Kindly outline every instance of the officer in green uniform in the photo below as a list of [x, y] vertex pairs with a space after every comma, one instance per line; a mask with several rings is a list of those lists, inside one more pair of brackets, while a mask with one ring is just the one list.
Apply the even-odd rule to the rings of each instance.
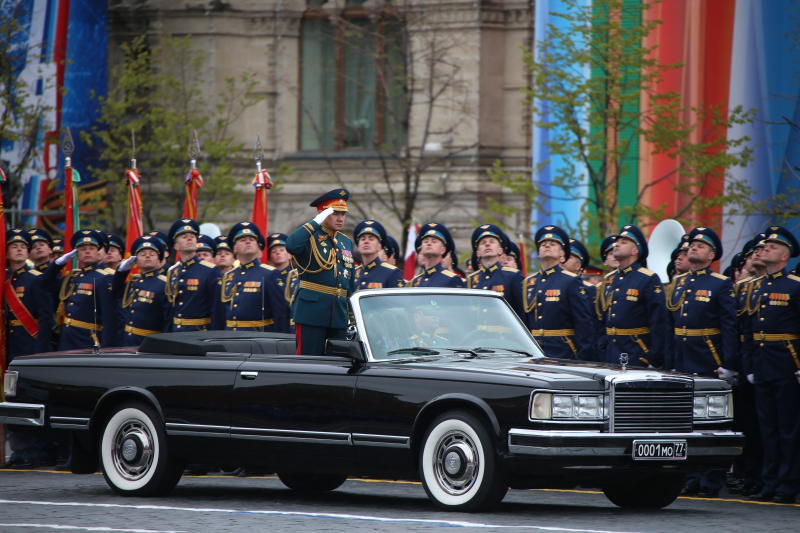
[[354, 276], [353, 247], [351, 239], [341, 232], [345, 221], [349, 192], [344, 189], [334, 189], [314, 200], [310, 205], [317, 208], [318, 213], [313, 219], [298, 227], [287, 237], [286, 248], [294, 257], [299, 273], [299, 285], [294, 318], [296, 326], [297, 354], [323, 354], [326, 338], [344, 338], [349, 321], [348, 298], [353, 291]]

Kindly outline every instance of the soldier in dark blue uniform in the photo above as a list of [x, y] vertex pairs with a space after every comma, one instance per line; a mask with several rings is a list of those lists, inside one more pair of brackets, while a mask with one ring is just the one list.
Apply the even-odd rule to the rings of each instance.
[[35, 269], [43, 273], [47, 268], [52, 260], [53, 252], [53, 241], [50, 234], [45, 229], [38, 228], [27, 230], [31, 243], [30, 259]]
[[[72, 249], [77, 251], [78, 269], [71, 271], [62, 281], [59, 297], [63, 314], [63, 325], [60, 336], [59, 350], [84, 349], [94, 346], [115, 346], [117, 338], [116, 317], [111, 290], [113, 270], [102, 267], [100, 263], [100, 249], [105, 247], [105, 236], [98, 230], [80, 230], [75, 233], [71, 240]], [[49, 269], [59, 268], [58, 259]]]
[[562, 264], [571, 252], [568, 236], [564, 230], [556, 226], [547, 225], [536, 231], [535, 237], [541, 270], [524, 279], [522, 289], [526, 324], [548, 357], [588, 360], [592, 360], [594, 356], [593, 341], [594, 337], [589, 297], [579, 277], [563, 268]]
[[400, 250], [398, 242], [392, 236], [387, 233], [385, 242], [384, 243], [382, 260], [387, 263], [396, 266], [400, 257]]
[[196, 254], [199, 259], [207, 262], [214, 263], [214, 256], [216, 249], [216, 244], [214, 239], [207, 235], [200, 234], [197, 239], [197, 247]]
[[[734, 380], [736, 363], [738, 347], [738, 336], [736, 328], [736, 304], [733, 285], [731, 279], [710, 270], [711, 264], [719, 259], [723, 253], [720, 239], [711, 228], [699, 227], [688, 233], [686, 255], [689, 270], [676, 276], [673, 281], [674, 289], [669, 291], [666, 303], [668, 309], [672, 314], [674, 329], [673, 351], [667, 354], [664, 364], [664, 368], [709, 377], [719, 377], [730, 380]], [[721, 470], [712, 470], [689, 475], [684, 494], [716, 498], [724, 483], [726, 474]]]
[[165, 265], [169, 262], [170, 252], [170, 246], [169, 239], [165, 233], [158, 230], [154, 230], [147, 233], [147, 235], [152, 236], [158, 239], [163, 242], [165, 247], [164, 258], [161, 265], [165, 272], [167, 271]]
[[234, 268], [235, 258], [233, 251], [226, 235], [220, 235], [214, 238], [215, 249], [214, 258], [214, 262], [222, 275]]
[[106, 267], [116, 271], [123, 258], [125, 249], [125, 240], [118, 235], [111, 233], [106, 233], [105, 235], [107, 244], [104, 258], [102, 261]]
[[753, 311], [746, 324], [745, 338], [750, 340], [743, 351], [743, 369], [749, 381], [755, 385], [756, 408], [760, 425], [764, 452], [762, 476], [763, 491], [755, 498], [793, 504], [800, 489], [800, 376], [800, 278], [787, 271], [788, 258], [800, 255], [800, 246], [794, 236], [783, 227], [773, 226], [766, 229], [760, 258], [766, 266], [766, 274], [761, 280], [760, 286], [752, 288]]
[[53, 323], [53, 305], [50, 293], [41, 284], [42, 273], [27, 264], [30, 245], [29, 234], [19, 228], [8, 232], [6, 238], [6, 254], [8, 265], [6, 277], [13, 290], [13, 299], [6, 302], [7, 310], [7, 361], [9, 362], [18, 356], [50, 351], [49, 345]]
[[288, 236], [286, 248], [294, 257], [299, 276], [299, 287], [296, 299], [295, 316], [298, 354], [323, 354], [326, 338], [344, 338], [349, 321], [348, 298], [354, 289], [354, 265], [352, 240], [342, 233], [346, 216], [349, 193], [344, 189], [335, 189], [318, 197], [310, 205], [317, 208], [318, 214], [313, 219], [297, 228]]
[[457, 288], [465, 286], [464, 281], [454, 272], [442, 266], [442, 259], [455, 248], [454, 243], [448, 229], [442, 224], [430, 222], [423, 225], [417, 238], [415, 244], [418, 254], [422, 256], [425, 268], [421, 273], [408, 282], [408, 287], [448, 287]]
[[522, 298], [522, 284], [523, 278], [519, 270], [515, 268], [502, 266], [500, 259], [503, 254], [503, 243], [508, 240], [504, 232], [498, 227], [492, 224], [484, 224], [474, 229], [471, 238], [472, 248], [479, 261], [478, 269], [467, 276], [467, 288], [492, 290], [503, 295], [506, 300], [520, 318], [524, 318]]
[[606, 275], [602, 293], [597, 293], [601, 300], [605, 330], [605, 362], [620, 364], [620, 355], [627, 353], [630, 365], [660, 367], [669, 351], [672, 336], [670, 319], [666, 309], [663, 287], [658, 275], [644, 267], [648, 253], [647, 241], [636, 226], [626, 225], [620, 231], [614, 243], [613, 256], [620, 266]]
[[592, 311], [593, 337], [593, 349], [592, 360], [597, 360], [599, 351], [599, 340], [602, 334], [602, 315], [599, 310], [597, 295], [597, 286], [589, 282], [583, 278], [584, 273], [589, 266], [590, 256], [588, 251], [584, 244], [580, 241], [575, 239], [570, 239], [570, 255], [564, 263], [562, 268], [579, 276], [584, 290], [585, 290]]
[[294, 334], [295, 328], [293, 317], [294, 313], [293, 309], [299, 283], [298, 272], [292, 264], [292, 258], [286, 249], [287, 235], [283, 233], [274, 233], [269, 235], [267, 242], [269, 253], [269, 263], [276, 268], [278, 274], [276, 281], [279, 291], [283, 296], [281, 303], [283, 307], [280, 322], [276, 323], [275, 331]]
[[196, 254], [199, 227], [194, 220], [186, 218], [175, 221], [169, 231], [168, 244], [176, 251], [179, 261], [168, 269], [165, 290], [170, 305], [168, 322], [164, 331], [192, 331], [214, 329], [219, 329], [217, 324], [212, 324], [212, 319], [217, 316], [217, 307], [219, 300], [219, 281], [221, 277], [219, 271], [213, 263], [200, 259]]
[[[122, 332], [119, 344], [123, 346], [138, 346], [146, 336], [164, 331], [169, 313], [169, 303], [165, 295], [166, 276], [160, 266], [165, 250], [165, 244], [152, 235], [145, 235], [135, 240], [132, 244], [130, 252], [131, 256], [122, 262], [114, 275], [112, 286], [112, 293], [119, 304], [118, 309], [121, 316]], [[127, 279], [134, 262], [139, 267], [139, 272]]]
[[380, 253], [386, 242], [386, 233], [384, 227], [377, 221], [368, 219], [360, 222], [355, 226], [354, 235], [357, 249], [362, 259], [362, 264], [355, 269], [355, 290], [382, 288], [396, 288], [406, 286], [401, 271], [396, 267], [380, 259]]
[[501, 258], [501, 262], [504, 267], [510, 267], [521, 271], [522, 267], [521, 252], [519, 246], [506, 235], [506, 238], [503, 247], [504, 254]]
[[614, 234], [604, 238], [600, 246], [600, 255], [604, 265], [613, 269], [618, 267], [618, 263], [613, 254], [614, 243], [619, 235]]
[[285, 319], [281, 316], [284, 311], [283, 295], [278, 289], [277, 279], [279, 275], [277, 269], [270, 265], [262, 264], [260, 260], [265, 244], [264, 238], [256, 224], [249, 221], [243, 221], [234, 225], [228, 235], [228, 239], [240, 264], [225, 274], [222, 280], [220, 298], [224, 312], [224, 329], [235, 331], [275, 331], [276, 320], [282, 323]]

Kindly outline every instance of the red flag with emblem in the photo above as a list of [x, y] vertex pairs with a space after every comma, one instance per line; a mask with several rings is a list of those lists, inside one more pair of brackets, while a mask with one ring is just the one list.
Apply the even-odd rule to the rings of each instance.
[[[258, 227], [262, 234], [266, 237], [268, 233], [268, 199], [269, 189], [273, 186], [269, 173], [264, 170], [260, 170], [255, 176], [252, 181], [254, 188], [254, 198], [252, 215], [251, 220]], [[268, 260], [268, 249], [265, 245], [261, 259], [265, 264]]]
[[132, 244], [135, 240], [143, 235], [142, 210], [142, 201], [139, 170], [134, 169], [128, 169], [125, 174], [128, 190], [128, 211], [127, 224], [126, 249], [122, 255], [127, 256]]
[[182, 216], [182, 218], [189, 218], [197, 220], [198, 204], [198, 197], [199, 189], [204, 187], [204, 181], [202, 176], [197, 169], [192, 169], [187, 174], [185, 178], [185, 198]]

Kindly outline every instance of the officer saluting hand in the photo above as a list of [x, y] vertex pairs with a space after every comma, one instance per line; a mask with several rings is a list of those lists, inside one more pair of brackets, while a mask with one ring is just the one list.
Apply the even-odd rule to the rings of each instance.
[[326, 338], [345, 338], [349, 319], [347, 299], [353, 290], [354, 276], [354, 266], [351, 240], [341, 232], [345, 222], [349, 192], [344, 189], [334, 189], [314, 200], [309, 206], [316, 207], [318, 214], [313, 219], [297, 228], [287, 237], [286, 248], [294, 256], [299, 274], [299, 285], [294, 318], [296, 326], [297, 353], [322, 355]]

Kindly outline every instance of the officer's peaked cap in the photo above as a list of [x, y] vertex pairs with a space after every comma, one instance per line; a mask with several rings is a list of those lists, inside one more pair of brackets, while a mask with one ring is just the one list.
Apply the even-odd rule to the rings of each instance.
[[566, 231], [559, 227], [554, 225], [547, 225], [538, 229], [535, 235], [534, 240], [538, 248], [541, 242], [549, 240], [557, 242], [563, 247], [565, 259], [570, 256], [570, 240]]
[[386, 237], [386, 233], [385, 229], [380, 222], [372, 219], [366, 219], [359, 222], [355, 227], [353, 234], [357, 243], [360, 237], [365, 234], [370, 234], [375, 236], [380, 242], [382, 246], [385, 244]]
[[238, 239], [245, 237], [252, 237], [256, 239], [260, 248], [264, 250], [265, 242], [263, 235], [257, 225], [251, 221], [241, 221], [233, 226], [228, 235], [228, 241], [233, 247]]

